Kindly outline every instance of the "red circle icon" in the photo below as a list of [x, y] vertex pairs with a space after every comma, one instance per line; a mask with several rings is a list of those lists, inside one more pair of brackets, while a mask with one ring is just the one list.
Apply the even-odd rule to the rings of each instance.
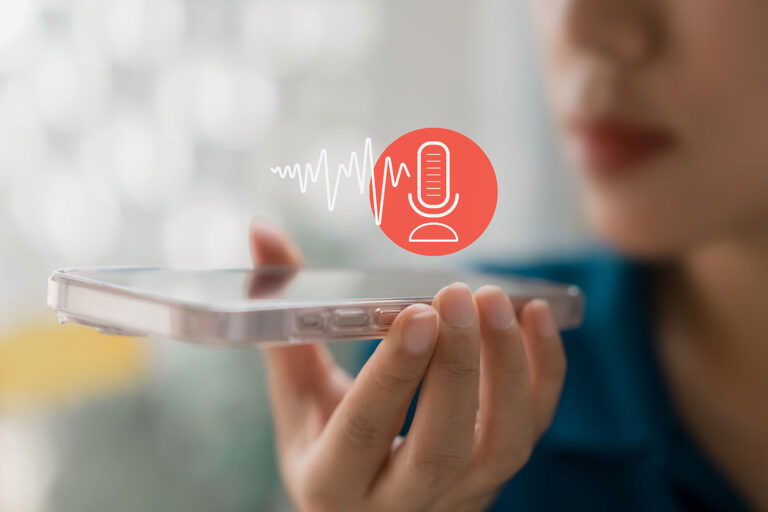
[[497, 181], [491, 162], [480, 147], [467, 137], [455, 131], [439, 128], [426, 128], [413, 131], [402, 136], [387, 147], [375, 164], [369, 190], [369, 197], [376, 222], [388, 237], [402, 248], [417, 254], [434, 256], [454, 253], [470, 245], [483, 233], [493, 217], [497, 201]]

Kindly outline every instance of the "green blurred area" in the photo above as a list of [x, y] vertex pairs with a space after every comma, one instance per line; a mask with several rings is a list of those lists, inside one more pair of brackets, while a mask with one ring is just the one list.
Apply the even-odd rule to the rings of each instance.
[[[273, 435], [261, 350], [256, 348], [207, 348], [170, 340], [126, 338], [102, 335], [81, 326], [58, 326], [48, 317], [0, 337], [0, 510], [40, 510], [81, 512], [154, 510], [163, 511], [211, 511], [291, 510], [277, 473]], [[360, 364], [360, 357], [370, 342], [349, 342], [331, 346], [338, 362], [354, 373]]]
[[262, 374], [262, 361], [258, 350], [214, 351], [190, 347], [184, 367], [154, 375], [134, 389], [96, 399], [68, 410], [55, 421], [56, 438], [61, 440], [58, 464], [61, 470], [50, 491], [50, 501], [60, 511], [133, 511], [137, 510], [190, 511], [228, 510], [277, 510], [282, 500], [281, 486], [275, 471], [271, 423]]

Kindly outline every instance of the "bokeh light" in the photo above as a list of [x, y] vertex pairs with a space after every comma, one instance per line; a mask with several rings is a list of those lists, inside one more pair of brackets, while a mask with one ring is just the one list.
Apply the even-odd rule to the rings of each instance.
[[110, 55], [118, 64], [141, 67], [166, 63], [181, 51], [184, 38], [186, 17], [183, 2], [175, 0], [110, 0], [102, 3], [98, 10], [103, 16], [103, 28]]
[[198, 138], [205, 142], [231, 150], [246, 149], [253, 146], [264, 136], [274, 120], [278, 107], [278, 88], [273, 80], [249, 69], [222, 55], [196, 55], [183, 64], [164, 73], [159, 79], [156, 96], [156, 103], [162, 125], [175, 131], [188, 132], [189, 136]]
[[32, 26], [35, 3], [33, 0], [14, 0], [4, 2], [2, 11], [2, 16], [0, 16], [0, 52], [7, 45], [23, 34]]
[[230, 205], [220, 200], [205, 198], [195, 203], [179, 207], [171, 212], [163, 226], [163, 245], [167, 260], [174, 266], [231, 268], [246, 265], [248, 261], [247, 230], [249, 221]]
[[108, 73], [108, 66], [102, 55], [92, 50], [82, 51], [68, 42], [54, 40], [43, 45], [34, 65], [29, 71], [29, 91], [42, 119], [53, 127], [66, 130], [82, 126], [102, 115], [107, 107], [110, 90], [110, 77]]
[[159, 209], [183, 200], [193, 171], [193, 152], [188, 140], [180, 135], [160, 131], [147, 117], [136, 113], [124, 113], [113, 118], [108, 124], [85, 134], [82, 138], [80, 150], [82, 172], [91, 179], [109, 182], [128, 203], [144, 209]]
[[115, 197], [109, 194], [106, 189], [96, 190], [86, 188], [83, 183], [73, 178], [71, 174], [64, 169], [47, 176], [44, 183], [45, 195], [45, 220], [51, 247], [60, 253], [63, 261], [70, 261], [80, 265], [99, 261], [103, 255], [109, 252], [114, 241], [120, 234], [120, 207]]
[[312, 60], [322, 49], [323, 39], [328, 35], [327, 6], [322, 3], [311, 0], [267, 0], [248, 4], [242, 19], [244, 44], [257, 65], [261, 65], [275, 74], [291, 74], [312, 65]]

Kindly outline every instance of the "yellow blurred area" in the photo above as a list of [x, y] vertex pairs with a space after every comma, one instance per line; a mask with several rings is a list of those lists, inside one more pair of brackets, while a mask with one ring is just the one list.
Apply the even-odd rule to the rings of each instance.
[[89, 395], [135, 382], [143, 371], [146, 354], [145, 345], [136, 338], [104, 335], [92, 329], [70, 324], [60, 325], [54, 320], [40, 320], [23, 323], [7, 331], [0, 330], [0, 412], [19, 407], [53, 405], [60, 402]]

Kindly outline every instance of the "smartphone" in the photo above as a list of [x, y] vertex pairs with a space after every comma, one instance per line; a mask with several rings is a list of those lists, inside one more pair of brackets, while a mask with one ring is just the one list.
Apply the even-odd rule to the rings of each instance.
[[71, 322], [92, 327], [104, 333], [134, 336], [152, 335], [207, 345], [233, 346], [276, 345], [344, 340], [381, 339], [399, 312], [413, 303], [430, 304], [435, 293], [444, 286], [456, 281], [466, 282], [473, 290], [483, 285], [494, 284], [505, 290], [517, 311], [529, 300], [540, 298], [548, 301], [560, 329], [576, 328], [583, 318], [584, 296], [577, 286], [497, 275], [466, 272], [372, 269], [302, 268], [279, 266], [262, 266], [248, 269], [93, 268], [57, 270], [49, 277], [47, 303], [56, 313], [60, 322]]

